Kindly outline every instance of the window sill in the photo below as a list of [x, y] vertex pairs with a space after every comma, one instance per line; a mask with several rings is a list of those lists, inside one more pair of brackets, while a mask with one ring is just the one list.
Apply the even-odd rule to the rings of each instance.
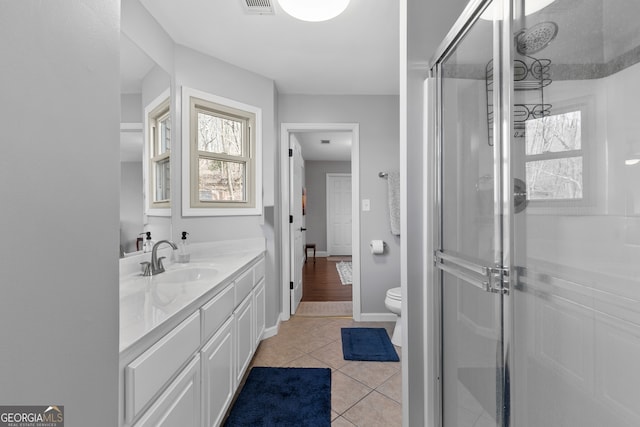
[[190, 217], [225, 216], [262, 216], [262, 208], [199, 208], [183, 207], [182, 215], [186, 217], [192, 216]]
[[145, 213], [147, 216], [164, 217], [171, 217], [171, 209], [170, 207], [168, 208], [148, 208]]

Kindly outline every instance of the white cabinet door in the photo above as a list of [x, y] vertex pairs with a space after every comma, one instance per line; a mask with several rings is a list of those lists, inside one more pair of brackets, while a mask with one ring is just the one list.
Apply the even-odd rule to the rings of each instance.
[[184, 427], [201, 427], [200, 358], [197, 354], [187, 366], [154, 403], [151, 407], [135, 425], [135, 427], [173, 427], [177, 426]]
[[240, 384], [242, 377], [252, 358], [254, 348], [253, 329], [253, 296], [250, 294], [238, 307], [234, 314], [235, 318], [235, 331], [236, 353], [236, 384]]
[[202, 363], [202, 388], [204, 425], [208, 427], [219, 426], [234, 395], [234, 377], [235, 373], [233, 359], [233, 327], [234, 317], [232, 316], [223, 325], [203, 348], [201, 353]]
[[254, 301], [253, 301], [255, 316], [255, 325], [254, 329], [255, 333], [255, 339], [254, 348], [257, 348], [263, 335], [265, 328], [265, 282], [263, 278], [260, 283], [255, 287], [254, 292]]

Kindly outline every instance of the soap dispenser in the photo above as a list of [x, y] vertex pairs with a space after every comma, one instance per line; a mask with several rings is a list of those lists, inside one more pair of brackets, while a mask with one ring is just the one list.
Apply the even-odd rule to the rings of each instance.
[[188, 248], [187, 241], [187, 237], [188, 232], [184, 231], [182, 233], [181, 241], [179, 242], [177, 254], [177, 263], [188, 263], [190, 260], [190, 254]]
[[151, 252], [154, 245], [154, 243], [152, 240], [151, 233], [152, 232], [148, 231], [145, 233], [141, 233], [141, 235], [142, 235], [146, 234], [146, 238], [143, 244], [143, 251], [144, 253]]

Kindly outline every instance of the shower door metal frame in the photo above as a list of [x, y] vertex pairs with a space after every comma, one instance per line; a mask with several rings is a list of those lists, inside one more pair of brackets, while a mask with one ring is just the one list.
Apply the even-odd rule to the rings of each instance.
[[[434, 207], [436, 212], [437, 232], [434, 237], [434, 292], [437, 302], [436, 313], [439, 323], [436, 327], [439, 331], [434, 340], [439, 347], [436, 352], [438, 356], [437, 367], [439, 374], [438, 394], [435, 398], [439, 412], [438, 416], [440, 427], [443, 422], [443, 398], [442, 363], [443, 357], [442, 338], [442, 298], [443, 272], [447, 271], [473, 285], [473, 276], [466, 275], [464, 271], [472, 271], [488, 279], [476, 281], [475, 285], [487, 291], [501, 294], [501, 304], [497, 304], [498, 316], [501, 320], [501, 360], [496, 361], [501, 370], [501, 384], [497, 385], [502, 392], [501, 407], [497, 412], [498, 418], [497, 423], [503, 427], [511, 427], [511, 410], [513, 402], [510, 391], [510, 369], [513, 359], [511, 351], [513, 343], [513, 296], [511, 292], [513, 276], [512, 250], [513, 246], [513, 196], [510, 146], [512, 130], [513, 68], [513, 54], [512, 19], [495, 20], [493, 27], [493, 61], [500, 66], [494, 69], [494, 82], [493, 101], [495, 118], [493, 124], [494, 145], [493, 150], [494, 194], [494, 237], [495, 245], [493, 266], [473, 265], [467, 261], [443, 252], [443, 209], [442, 192], [443, 186], [442, 85], [442, 63], [457, 46], [490, 3], [502, 8], [502, 17], [513, 17], [512, 0], [471, 0], [430, 60], [429, 75], [436, 78], [435, 102], [431, 103], [436, 109], [435, 128], [435, 141], [435, 164], [427, 165], [435, 167]], [[444, 266], [447, 260], [452, 267]], [[495, 284], [496, 275], [500, 285]]]

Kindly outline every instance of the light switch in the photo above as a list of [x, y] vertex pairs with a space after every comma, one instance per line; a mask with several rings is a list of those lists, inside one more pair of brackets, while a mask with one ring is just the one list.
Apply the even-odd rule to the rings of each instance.
[[362, 211], [370, 211], [370, 199], [363, 199], [362, 202]]

